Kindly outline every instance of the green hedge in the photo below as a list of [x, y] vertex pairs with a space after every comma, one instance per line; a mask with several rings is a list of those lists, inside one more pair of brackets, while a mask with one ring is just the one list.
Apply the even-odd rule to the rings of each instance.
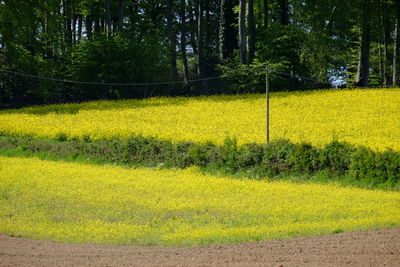
[[42, 158], [95, 162], [100, 163], [113, 163], [131, 166], [166, 167], [184, 168], [194, 165], [210, 170], [218, 170], [230, 174], [239, 174], [243, 173], [250, 178], [271, 178], [284, 175], [306, 175], [310, 177], [319, 173], [323, 172], [333, 179], [350, 179], [370, 187], [377, 187], [394, 188], [400, 184], [400, 152], [389, 150], [382, 152], [377, 152], [367, 148], [338, 142], [333, 142], [322, 148], [317, 148], [305, 143], [294, 144], [286, 140], [280, 140], [265, 144], [247, 144], [239, 147], [235, 140], [227, 139], [222, 147], [211, 143], [203, 144], [197, 144], [189, 142], [176, 144], [168, 141], [162, 141], [152, 138], [134, 137], [124, 140], [117, 139], [92, 141], [88, 138], [84, 141], [63, 139], [55, 140], [10, 136], [0, 136], [0, 154], [12, 156], [38, 156]]

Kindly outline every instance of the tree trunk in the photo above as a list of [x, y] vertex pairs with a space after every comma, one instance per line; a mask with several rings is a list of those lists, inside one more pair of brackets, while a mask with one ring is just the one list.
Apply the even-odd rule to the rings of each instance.
[[238, 19], [236, 15], [233, 10], [237, 4], [237, 0], [222, 0], [220, 7], [220, 14], [219, 37], [219, 51], [220, 59], [225, 59], [233, 55], [234, 50], [238, 48], [238, 43], [237, 36], [238, 32], [236, 27], [234, 25], [238, 23]]
[[288, 0], [278, 0], [279, 9], [280, 17], [280, 23], [283, 25], [288, 25], [289, 23], [289, 9]]
[[383, 67], [382, 69], [383, 81], [383, 85], [386, 86], [388, 85], [388, 44], [389, 32], [389, 28], [387, 24], [387, 13], [386, 15], [387, 9], [387, 0], [381, 0], [381, 21], [382, 25], [383, 41], [383, 59], [382, 63]]
[[137, 5], [137, 1], [135, 0], [130, 0], [127, 2], [128, 10], [128, 15], [129, 19], [128, 24], [132, 24], [131, 25], [135, 24], [136, 16], [138, 12], [137, 9], [138, 9]]
[[73, 43], [75, 46], [77, 39], [77, 35], [78, 35], [77, 31], [77, 27], [78, 17], [77, 15], [73, 15], [72, 24], [72, 37]]
[[50, 32], [50, 21], [49, 23], [50, 17], [50, 9], [47, 9], [45, 13], [45, 15], [43, 24], [43, 28], [46, 38], [45, 36], [44, 43], [45, 47], [44, 54], [46, 58], [51, 58], [52, 56], [51, 41], [51, 37], [49, 36]]
[[189, 71], [187, 58], [186, 49], [186, 15], [185, 0], [180, 0], [180, 5], [181, 31], [181, 39], [180, 43], [181, 49], [181, 54], [183, 66], [183, 77], [185, 82], [190, 79], [189, 78]]
[[190, 43], [192, 47], [193, 51], [193, 52], [196, 56], [197, 52], [196, 34], [195, 32], [194, 27], [195, 25], [197, 29], [197, 24], [194, 18], [196, 12], [193, 12], [194, 7], [193, 2], [194, 1], [190, 0], [188, 2], [189, 10], [188, 8], [189, 13], [190, 37]]
[[361, 26], [360, 47], [359, 60], [357, 74], [355, 82], [356, 86], [364, 87], [368, 87], [369, 83], [370, 51], [370, 45], [371, 25], [371, 21], [370, 0], [364, 0], [363, 3], [361, 18]]
[[263, 5], [264, 21], [264, 28], [267, 29], [268, 27], [269, 16], [268, 12], [269, 12], [268, 4], [268, 0], [263, 0]]
[[383, 64], [381, 47], [382, 45], [380, 39], [378, 42], [378, 48], [379, 64], [379, 76], [382, 80], [383, 82]]
[[174, 16], [173, 5], [174, 0], [168, 0], [167, 5], [167, 28], [169, 35], [168, 37], [169, 41], [169, 50], [170, 56], [171, 72], [172, 78], [173, 80], [177, 80], [177, 76], [178, 76], [177, 72], [177, 68], [176, 41], [176, 34], [175, 29], [173, 25]]
[[72, 20], [71, 18], [72, 26], [72, 41], [74, 45], [76, 44], [77, 36], [77, 30], [76, 23], [77, 25], [78, 16], [74, 13], [76, 13], [74, 2], [73, 0], [72, 3], [72, 9], [71, 7], [72, 14]]
[[5, 47], [4, 36], [4, 31], [0, 36], [0, 51], [5, 51]]
[[69, 11], [70, 11], [69, 5], [69, 1], [65, 0], [64, 1], [64, 13], [65, 23], [66, 37], [66, 41], [68, 45], [71, 45], [72, 43], [72, 39], [71, 20], [71, 15]]
[[123, 21], [125, 6], [125, 0], [119, 0], [119, 4], [118, 15], [117, 27], [116, 29], [117, 31], [121, 31], [122, 29]]
[[220, 5], [220, 11], [219, 30], [219, 54], [220, 60], [223, 60], [225, 57], [225, 52], [224, 54], [225, 46], [225, 41], [226, 21], [226, 12], [227, 0], [221, 0]]
[[399, 74], [399, 70], [398, 66], [400, 62], [400, 1], [396, 1], [396, 19], [395, 34], [394, 39], [395, 43], [394, 45], [393, 66], [393, 71], [392, 84], [395, 86], [400, 84]]
[[73, 39], [72, 37], [71, 22], [72, 20], [70, 12], [69, 3], [68, 1], [64, 0], [62, 5], [64, 21], [64, 35], [65, 33], [64, 40], [65, 40], [64, 53], [69, 53], [70, 48], [72, 47], [72, 43]]
[[207, 48], [207, 47], [210, 43], [210, 36], [211, 38], [209, 26], [210, 17], [210, 13], [209, 0], [203, 0], [204, 3], [203, 6], [204, 11], [203, 12], [205, 13], [204, 18], [204, 42], [203, 42], [205, 47], [204, 48], [206, 54]]
[[92, 40], [92, 32], [93, 24], [92, 17], [89, 15], [87, 15], [85, 19], [85, 21], [86, 33], [89, 40]]
[[78, 17], [78, 30], [77, 37], [78, 41], [80, 41], [82, 37], [82, 21], [83, 19], [81, 14], [79, 14]]
[[325, 27], [324, 30], [325, 31], [330, 35], [334, 35], [333, 30], [335, 15], [337, 8], [337, 7], [338, 6], [334, 5], [331, 10], [328, 22], [327, 22]]
[[[8, 35], [6, 33], [9, 28], [8, 24], [3, 30], [2, 34], [1, 35], [1, 51], [6, 51], [6, 43], [5, 41], [6, 37], [4, 36]], [[3, 3], [3, 7], [2, 5], [3, 10], [7, 10], [7, 0], [4, 0]], [[5, 20], [8, 18], [2, 18]]]
[[245, 23], [246, 15], [246, 1], [244, 0], [240, 0], [239, 3], [239, 40], [240, 56], [240, 60], [242, 64], [246, 64], [246, 49], [247, 51], [246, 44], [246, 21]]
[[105, 16], [99, 18], [100, 32], [105, 33], [107, 33], [106, 25], [104, 17]]
[[253, 0], [248, 0], [248, 26], [249, 30], [248, 45], [249, 49], [248, 62], [250, 64], [253, 62], [255, 54], [256, 35], [254, 15], [254, 11]]
[[204, 73], [204, 42], [204, 28], [203, 21], [204, 5], [203, 0], [198, 0], [198, 19], [197, 17], [198, 23], [198, 71], [197, 71], [199, 76], [202, 77]]
[[105, 21], [104, 30], [106, 34], [106, 35], [108, 38], [111, 34], [111, 17], [110, 4], [110, 0], [105, 0]]
[[100, 19], [101, 18], [95, 17], [94, 32], [96, 33], [100, 33], [101, 28], [100, 23]]

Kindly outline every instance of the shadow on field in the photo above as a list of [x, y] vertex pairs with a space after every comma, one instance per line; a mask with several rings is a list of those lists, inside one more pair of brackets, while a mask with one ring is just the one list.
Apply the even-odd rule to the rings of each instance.
[[[91, 101], [78, 103], [56, 104], [37, 106], [33, 106], [16, 109], [0, 110], [0, 114], [12, 114], [16, 113], [21, 114], [30, 114], [43, 115], [51, 113], [62, 114], [75, 114], [82, 110], [107, 110], [124, 109], [141, 108], [163, 106], [175, 106], [188, 104], [190, 102], [214, 102], [219, 103], [223, 102], [240, 101], [247, 100], [245, 101], [259, 100], [265, 97], [263, 94], [234, 94], [230, 95], [215, 95], [207, 96], [185, 97], [156, 97], [144, 99], [107, 100]], [[275, 92], [270, 95], [271, 98], [282, 98], [292, 96], [304, 96], [317, 94], [323, 92], [341, 90], [343, 89], [325, 89], [323, 90], [297, 91], [293, 92]]]
[[75, 114], [82, 110], [109, 110], [124, 109], [141, 108], [163, 106], [173, 106], [184, 105], [190, 102], [230, 102], [230, 101], [258, 99], [264, 97], [261, 95], [253, 95], [221, 95], [209, 96], [187, 97], [157, 97], [145, 99], [112, 100], [108, 100], [92, 101], [79, 103], [57, 104], [38, 106], [34, 106], [17, 109], [1, 110], [0, 114], [28, 114], [43, 115], [51, 113], [62, 114]]

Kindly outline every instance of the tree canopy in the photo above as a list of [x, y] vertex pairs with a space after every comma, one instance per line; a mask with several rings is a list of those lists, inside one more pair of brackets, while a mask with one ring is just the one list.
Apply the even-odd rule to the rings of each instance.
[[[154, 95], [190, 95], [224, 93], [251, 93], [264, 91], [264, 75], [266, 66], [278, 72], [272, 75], [271, 90], [302, 90], [333, 86], [399, 86], [400, 32], [400, 1], [392, 0], [302, 0], [169, 0], [165, 1], [145, 0], [0, 0], [0, 108], [31, 104], [102, 99], [136, 98]], [[122, 84], [141, 84], [127, 86]]]

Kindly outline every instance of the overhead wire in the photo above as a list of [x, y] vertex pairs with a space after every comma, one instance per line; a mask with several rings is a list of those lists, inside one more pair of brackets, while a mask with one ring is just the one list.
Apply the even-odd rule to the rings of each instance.
[[293, 78], [297, 78], [298, 79], [311, 81], [317, 83], [327, 84], [331, 85], [331, 83], [329, 82], [320, 81], [320, 80], [312, 78], [302, 76], [295, 74], [291, 74], [278, 71], [272, 69], [268, 69], [270, 72], [282, 75], [287, 76], [293, 79]]
[[[93, 85], [110, 86], [144, 86], [161, 85], [180, 84], [198, 82], [212, 80], [221, 79], [217, 76], [213, 77], [209, 77], [196, 79], [179, 81], [169, 81], [155, 82], [133, 83], [114, 83], [96, 82], [80, 81], [65, 79], [45, 77], [36, 75], [28, 74], [20, 72], [3, 69], [0, 69], [0, 72], [3, 72], [25, 77], [51, 81], [75, 84]], [[287, 73], [271, 69], [268, 69], [268, 71], [274, 73], [292, 78], [295, 78], [300, 80], [304, 80], [311, 81], [317, 83], [327, 84], [331, 85], [331, 83], [318, 80], [313, 78], [301, 76], [301, 75]]]
[[66, 79], [53, 78], [34, 75], [13, 71], [2, 69], [0, 69], [1, 72], [3, 72], [31, 78], [46, 80], [58, 82], [77, 84], [93, 85], [116, 86], [145, 86], [158, 85], [179, 84], [188, 83], [219, 79], [219, 77], [210, 77], [190, 80], [176, 81], [151, 82], [141, 83], [102, 83], [96, 82], [78, 81]]

